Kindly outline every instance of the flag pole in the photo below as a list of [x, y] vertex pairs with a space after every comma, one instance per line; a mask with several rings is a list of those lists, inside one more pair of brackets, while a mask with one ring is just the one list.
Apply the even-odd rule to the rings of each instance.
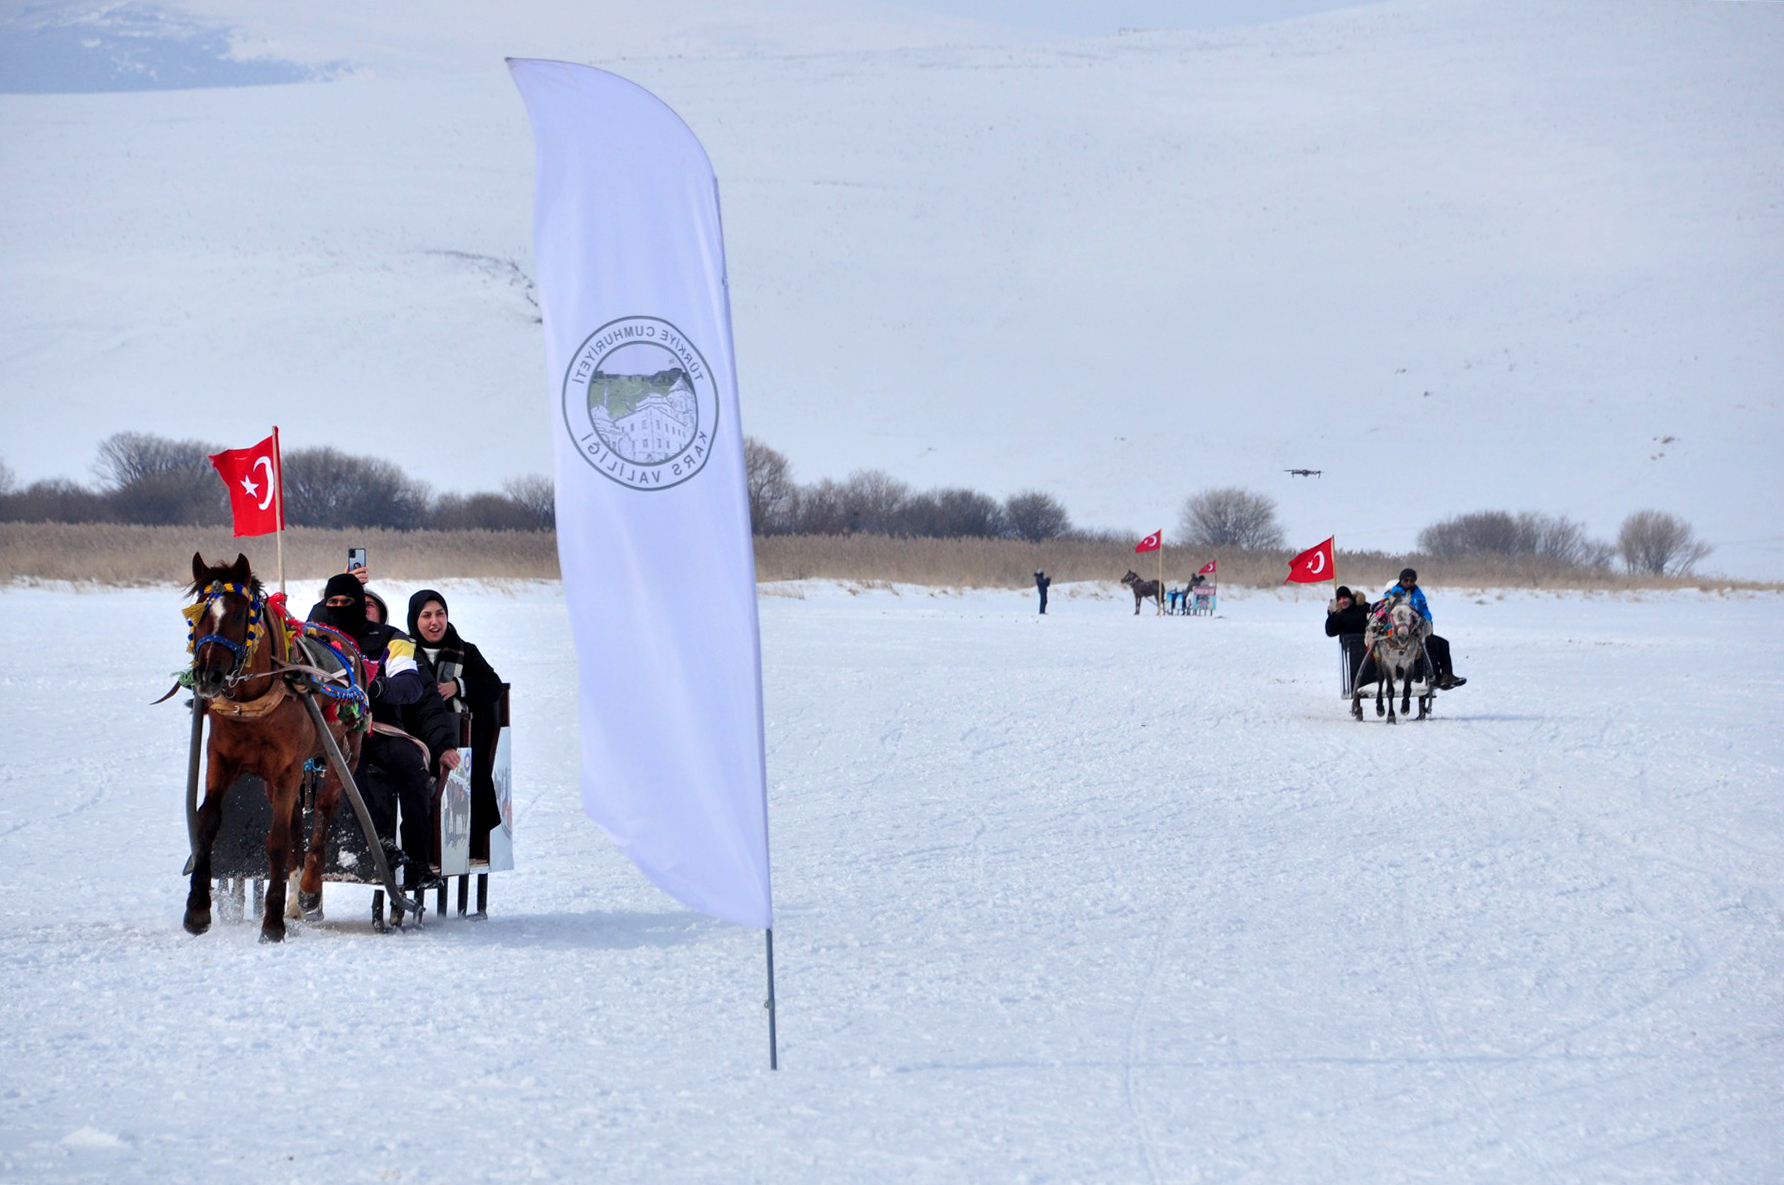
[[776, 1021], [775, 980], [774, 973], [773, 936], [772, 928], [766, 928], [765, 933], [768, 995], [765, 1004], [768, 1017], [770, 1048], [770, 1071], [778, 1071], [778, 1047]]
[[275, 424], [273, 428], [274, 454], [274, 472], [275, 496], [277, 508], [276, 517], [276, 547], [279, 591], [281, 595], [285, 594], [286, 586], [283, 562], [283, 535], [284, 527], [282, 473], [282, 454], [279, 442], [279, 428]]
[[1160, 545], [1158, 551], [1158, 580], [1157, 615], [1163, 615], [1164, 609], [1164, 594], [1165, 590], [1163, 576], [1163, 547], [1161, 530], [1160, 539]]

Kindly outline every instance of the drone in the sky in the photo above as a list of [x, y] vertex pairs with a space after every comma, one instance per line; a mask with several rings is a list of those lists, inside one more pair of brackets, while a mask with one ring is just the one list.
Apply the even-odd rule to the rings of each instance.
[[1301, 468], [1291, 468], [1284, 471], [1294, 476], [1321, 476], [1322, 471], [1320, 470]]

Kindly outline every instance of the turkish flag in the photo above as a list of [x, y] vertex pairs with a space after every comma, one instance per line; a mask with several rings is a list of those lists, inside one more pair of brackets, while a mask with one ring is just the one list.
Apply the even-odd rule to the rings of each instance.
[[1136, 554], [1161, 550], [1162, 542], [1162, 528], [1140, 541], [1134, 548]]
[[1198, 570], [1198, 574], [1207, 575], [1213, 575], [1217, 573], [1217, 560], [1211, 560]]
[[1335, 579], [1333, 546], [1334, 538], [1329, 539], [1293, 557], [1290, 562], [1290, 572], [1285, 582], [1316, 583]]
[[272, 435], [250, 448], [225, 450], [209, 458], [229, 490], [236, 536], [257, 536], [282, 530], [283, 524], [278, 435], [276, 427]]

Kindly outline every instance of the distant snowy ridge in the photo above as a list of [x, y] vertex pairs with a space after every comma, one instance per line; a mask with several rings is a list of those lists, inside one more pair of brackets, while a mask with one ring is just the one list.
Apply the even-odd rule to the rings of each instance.
[[[549, 391], [535, 311], [485, 258], [530, 267], [531, 139], [499, 59], [518, 53], [590, 61], [621, 71], [668, 101], [705, 142], [721, 180], [745, 430], [786, 453], [802, 482], [877, 466], [914, 485], [1050, 491], [1082, 525], [1151, 528], [1198, 488], [1238, 484], [1276, 497], [1290, 541], [1398, 551], [1437, 518], [1486, 508], [1566, 514], [1606, 539], [1632, 510], [1678, 513], [1717, 548], [1704, 567], [1746, 577], [1784, 578], [1784, 539], [1775, 523], [1784, 421], [1784, 6], [1600, 0], [1405, 0], [1258, 28], [1045, 42], [875, 4], [531, 6], [512, 14], [470, 3], [306, 6], [208, 0], [180, 11], [231, 26], [234, 56], [354, 65], [337, 83], [109, 96], [1, 95], [7, 203], [0, 204], [0, 452], [22, 480], [83, 473], [107, 431], [186, 433], [202, 405], [208, 431], [239, 445], [279, 421], [289, 445], [352, 444], [339, 427], [344, 406], [380, 425], [392, 459], [443, 489], [487, 488], [548, 465]], [[1132, 379], [1086, 396], [1076, 375]], [[436, 431], [477, 444], [444, 457]], [[1321, 468], [1323, 481], [1292, 483], [1289, 466]]]

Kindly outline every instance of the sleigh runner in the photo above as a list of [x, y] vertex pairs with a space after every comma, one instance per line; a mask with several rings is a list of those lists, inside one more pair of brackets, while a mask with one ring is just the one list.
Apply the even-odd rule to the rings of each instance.
[[[432, 870], [448, 881], [436, 890], [435, 913], [447, 917], [451, 882], [456, 881], [456, 911], [459, 917], [487, 917], [489, 873], [514, 869], [509, 686], [504, 683], [500, 709], [500, 726], [491, 764], [496, 824], [475, 835], [472, 828], [473, 763], [468, 720], [461, 726], [461, 765], [438, 782], [430, 803], [433, 844]], [[250, 893], [256, 913], [262, 908], [267, 871], [266, 840], [273, 814], [262, 779], [249, 774], [234, 782], [224, 800], [221, 823], [212, 852], [212, 872], [227, 920], [243, 919]], [[365, 830], [347, 813], [336, 811], [329, 826], [322, 877], [323, 882], [373, 887], [372, 916], [375, 927], [385, 930], [387, 892]], [[302, 833], [308, 834], [314, 825], [314, 800], [322, 772], [320, 766], [306, 772], [301, 790]], [[388, 921], [403, 923], [404, 911], [393, 900]], [[472, 910], [471, 883], [474, 877], [476, 893]]]

